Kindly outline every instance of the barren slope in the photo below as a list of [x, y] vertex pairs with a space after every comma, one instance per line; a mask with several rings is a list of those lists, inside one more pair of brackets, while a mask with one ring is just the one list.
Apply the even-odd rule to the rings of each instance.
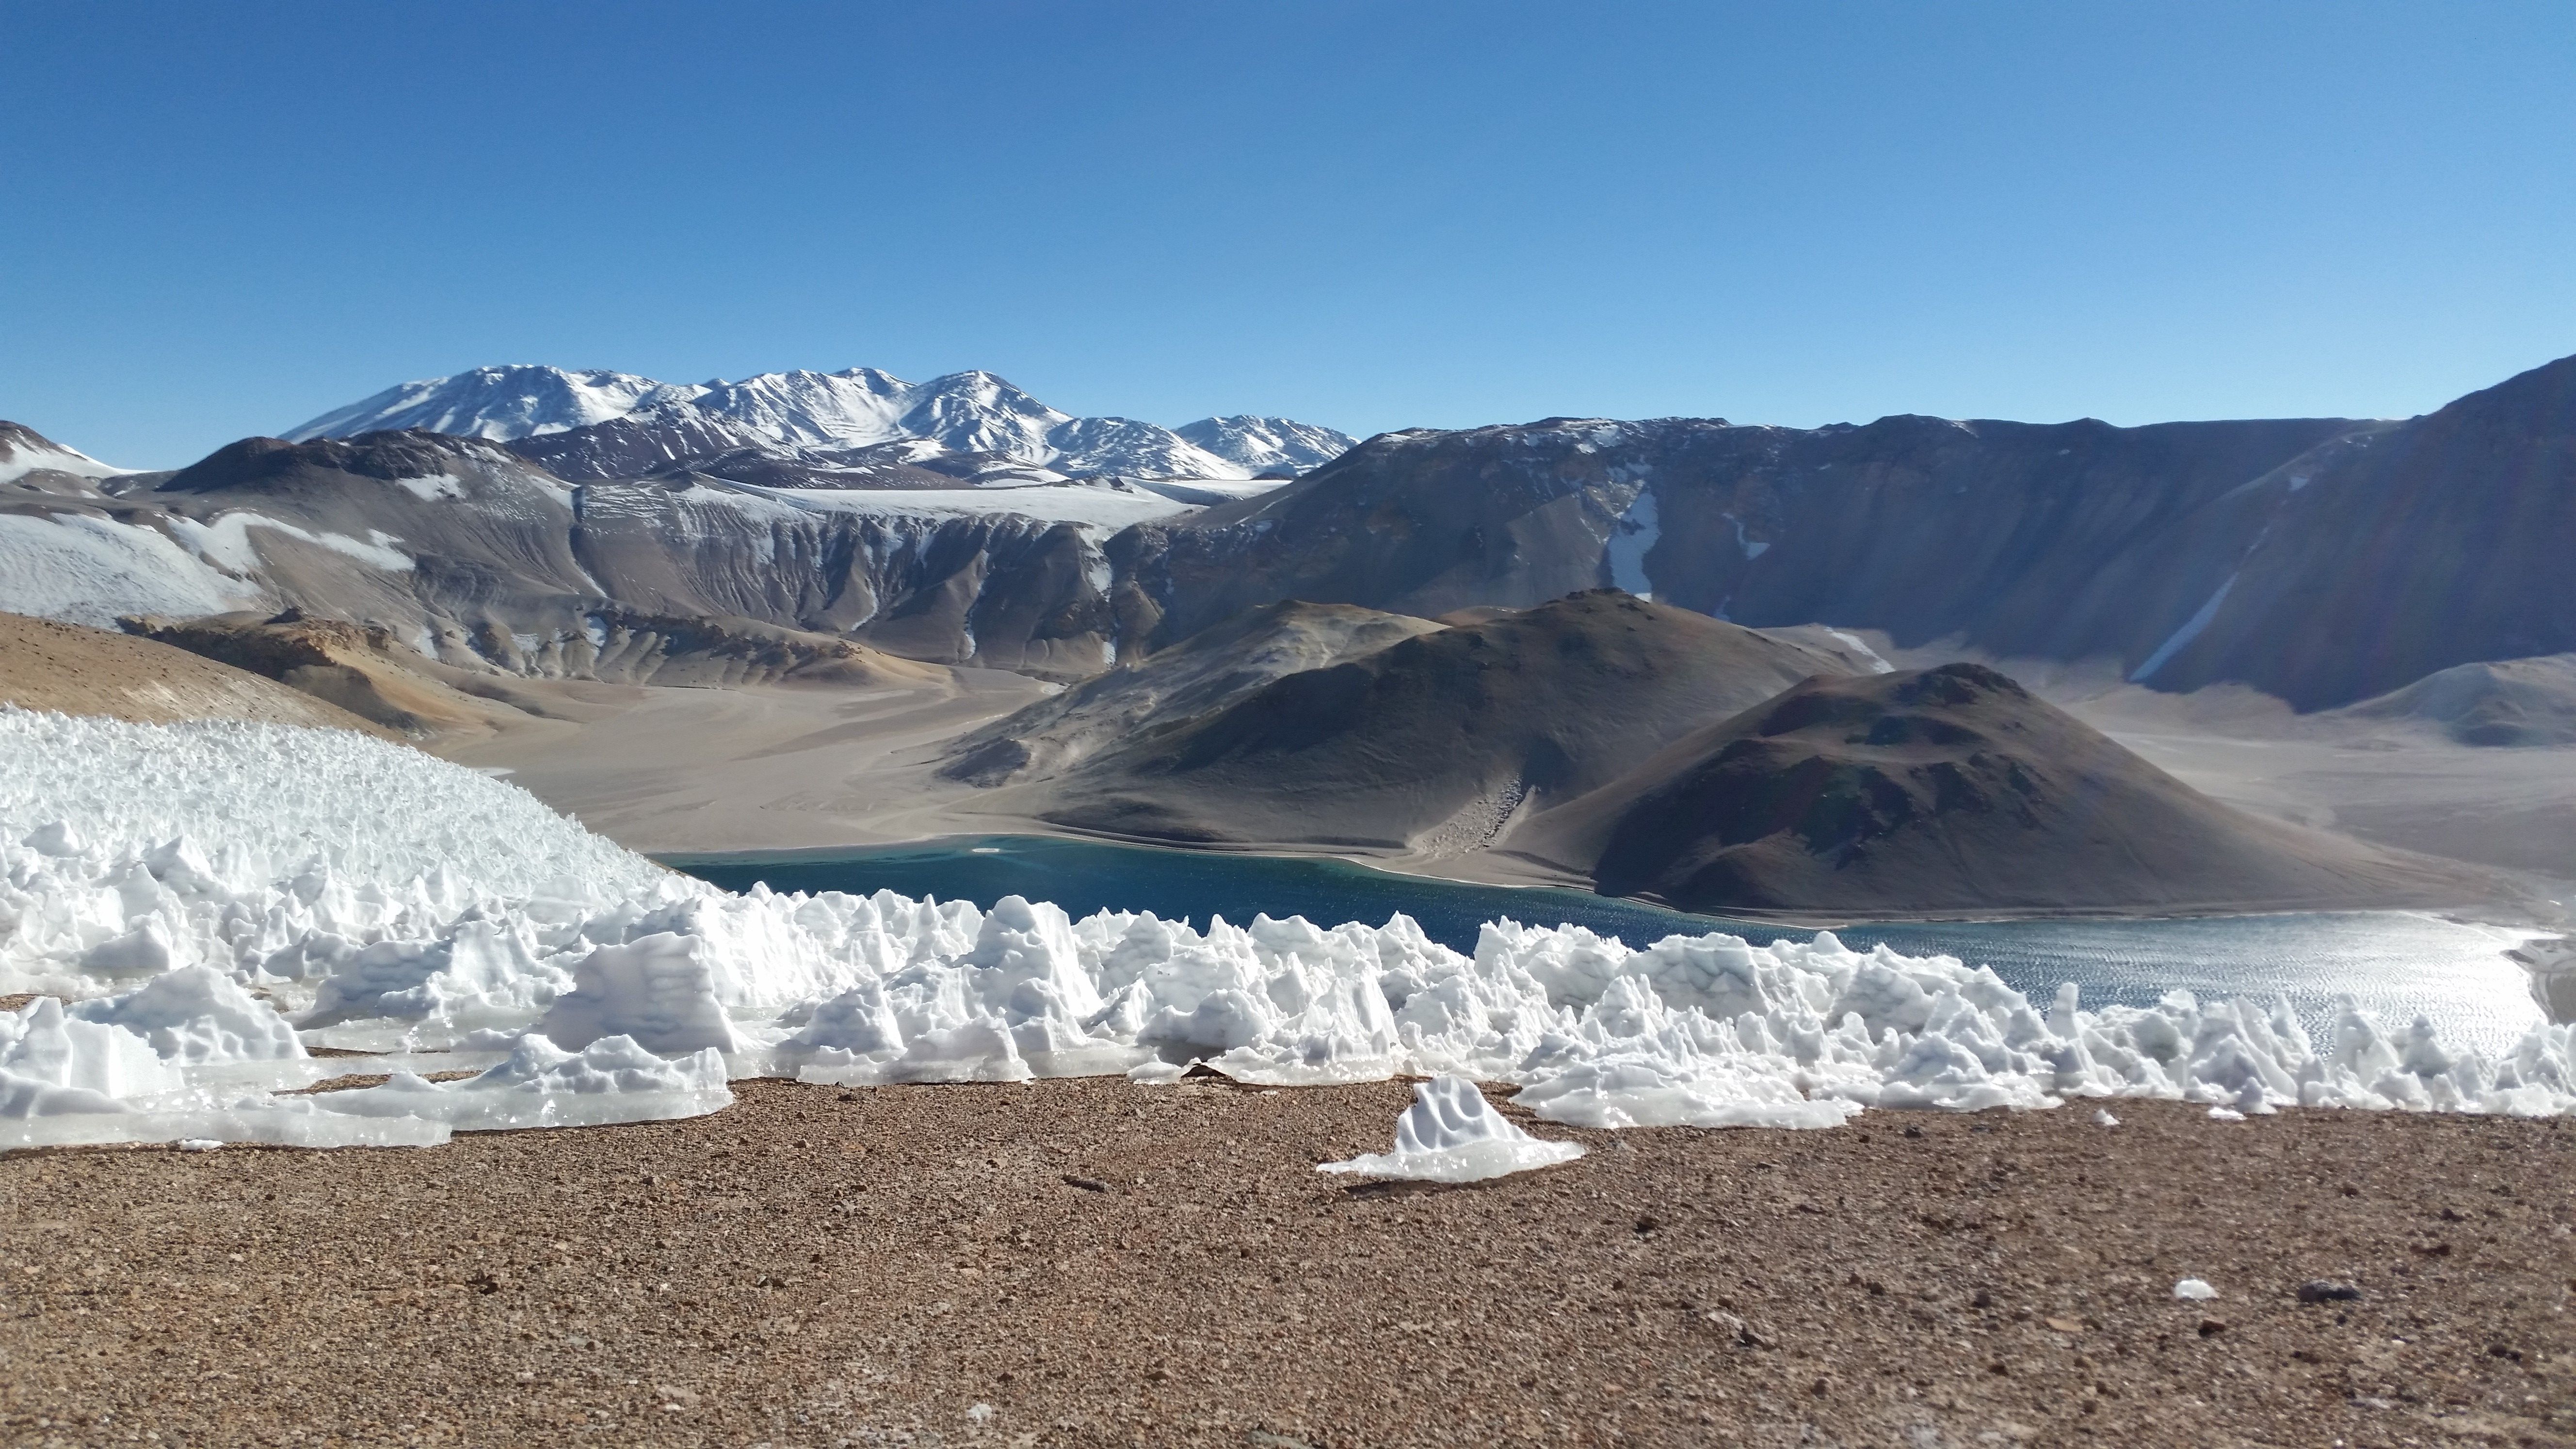
[[82, 626], [0, 612], [0, 704], [70, 714], [103, 715], [153, 724], [214, 718], [387, 733], [353, 713], [281, 683], [150, 640]]
[[958, 739], [941, 774], [969, 783], [991, 785], [1051, 776], [1095, 753], [1127, 743], [1140, 731], [1164, 731], [1211, 713], [1284, 676], [1345, 662], [1441, 627], [1431, 621], [1344, 605], [1318, 605], [1292, 600], [1246, 611], [1167, 650], [1083, 683]]
[[2110, 910], [2210, 911], [2464, 905], [2493, 896], [2498, 885], [2473, 869], [2402, 855], [2243, 813], [2201, 795], [2103, 735], [1982, 665], [1954, 664], [1928, 670], [1809, 682], [1742, 714], [1689, 735], [1619, 782], [1533, 821], [1511, 841], [1515, 850], [1591, 875], [1603, 893], [1644, 896], [1695, 911], [1954, 913]]
[[1768, 697], [1811, 674], [1847, 672], [1837, 658], [1702, 616], [1605, 589], [1413, 638], [1352, 662], [1288, 676], [1209, 716], [1094, 757], [1051, 786], [1051, 800], [1031, 812], [1058, 824], [1125, 836], [1183, 841], [1343, 845], [1440, 855], [1481, 848], [1503, 832], [1520, 812], [1574, 797], [1624, 773], [1680, 734]]

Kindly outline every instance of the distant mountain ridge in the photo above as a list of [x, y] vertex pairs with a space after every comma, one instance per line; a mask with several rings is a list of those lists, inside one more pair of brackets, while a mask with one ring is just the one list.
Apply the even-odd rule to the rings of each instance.
[[2093, 420], [2046, 424], [1904, 416], [1806, 429], [1731, 424], [1721, 419], [1554, 419], [1465, 430], [1385, 432], [1276, 492], [1132, 530], [1108, 549], [1158, 621], [1148, 649], [1173, 642], [1245, 608], [1287, 597], [1431, 616], [1479, 605], [1522, 607], [1604, 584], [1754, 627], [1818, 623], [1887, 630], [1901, 648], [1952, 642], [1999, 658], [2114, 659], [2132, 680], [2170, 691], [2244, 682], [2308, 712], [2370, 698], [2455, 664], [2576, 652], [2576, 592], [2564, 584], [2576, 540], [2576, 359], [2567, 357], [2409, 420], [2294, 419], [2171, 423], [2124, 428]]
[[287, 431], [288, 441], [351, 437], [371, 431], [414, 429], [506, 442], [563, 477], [579, 480], [645, 476], [745, 452], [764, 463], [804, 469], [817, 483], [839, 481], [843, 454], [895, 444], [930, 444], [942, 452], [1016, 462], [1060, 478], [1116, 474], [1158, 479], [1243, 480], [1262, 472], [1313, 468], [1347, 450], [1355, 440], [1332, 429], [1269, 417], [1210, 418], [1177, 431], [1122, 417], [1079, 418], [1048, 406], [994, 373], [968, 370], [913, 384], [876, 368], [770, 373], [732, 382], [670, 384], [631, 374], [506, 365], [401, 385]]
[[[788, 374], [664, 396], [650, 378], [552, 372], [513, 393], [492, 377], [442, 397], [405, 392], [406, 416], [451, 427], [553, 428], [502, 441], [415, 429], [299, 443], [246, 439], [179, 473], [126, 473], [18, 428], [0, 428], [0, 608], [82, 622], [282, 607], [456, 641], [512, 670], [608, 606], [655, 619], [719, 615], [852, 638], [905, 657], [1079, 679], [1154, 655], [1247, 610], [1292, 599], [1436, 619], [1479, 608], [1521, 609], [1604, 585], [1749, 628], [1884, 629], [1899, 650], [1955, 648], [1989, 658], [2103, 662], [2161, 691], [2241, 682], [2306, 712], [2357, 704], [2460, 665], [2576, 653], [2576, 357], [2541, 367], [2416, 419], [2035, 424], [1906, 416], [1809, 429], [1735, 425], [1719, 419], [1575, 420], [1382, 434], [1289, 483], [1061, 474], [1072, 455], [1137, 428], [1208, 460], [1207, 449], [1149, 425], [1063, 417], [985, 373], [916, 385], [876, 373]], [[2405, 706], [2484, 740], [2550, 736], [2557, 687], [2505, 676], [2458, 686], [2506, 702], [2458, 716], [2447, 693]], [[1279, 419], [1227, 418], [1193, 430], [1252, 459], [1298, 441]], [[578, 421], [656, 395], [666, 399], [595, 423]], [[940, 435], [833, 444], [919, 428]]]

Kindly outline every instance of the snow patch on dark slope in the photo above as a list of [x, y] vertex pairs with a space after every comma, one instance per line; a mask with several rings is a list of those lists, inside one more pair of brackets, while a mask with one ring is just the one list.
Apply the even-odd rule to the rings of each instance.
[[[119, 476], [131, 471], [112, 466], [53, 441], [27, 427], [13, 422], [0, 421], [0, 485], [20, 483], [37, 475], [58, 475], [65, 479], [95, 480]], [[35, 484], [40, 485], [46, 480], [35, 477]]]

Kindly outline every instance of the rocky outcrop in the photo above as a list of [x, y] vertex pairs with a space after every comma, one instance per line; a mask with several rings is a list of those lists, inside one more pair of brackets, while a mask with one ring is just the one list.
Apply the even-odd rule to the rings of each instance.
[[469, 641], [464, 652], [477, 663], [463, 669], [416, 652], [384, 627], [306, 616], [293, 610], [271, 617], [240, 613], [179, 620], [135, 616], [122, 622], [129, 633], [274, 680], [416, 739], [487, 727], [496, 716], [486, 676], [705, 687], [794, 684], [915, 685], [942, 682], [947, 671], [880, 653], [843, 638], [786, 629], [745, 619], [651, 617], [609, 608], [589, 614], [580, 633], [537, 641], [495, 633]]
[[2253, 684], [2306, 710], [2368, 698], [2458, 664], [2576, 651], [2576, 589], [2569, 586], [2570, 557], [2576, 555], [2576, 356], [2551, 363], [2407, 422], [2364, 428], [2329, 441], [2267, 475], [2174, 542], [2174, 552], [2212, 558], [2236, 549], [2228, 571], [2159, 648], [2149, 683], [2183, 691], [2223, 679]]
[[2330, 421], [2186, 424], [2124, 430], [2092, 421], [2051, 426], [1897, 417], [1864, 426], [1793, 430], [1685, 418], [1624, 424], [1589, 420], [1379, 437], [1279, 493], [1120, 537], [1110, 553], [1161, 607], [1157, 638], [1182, 638], [1207, 621], [1276, 593], [1434, 615], [1479, 603], [1518, 607], [1605, 583], [1750, 626], [1832, 623], [1885, 629], [1907, 646], [1953, 636], [1997, 654], [2148, 656], [2232, 569], [2245, 540], [2232, 535], [2183, 558], [2160, 544], [2196, 514], [2353, 424]]

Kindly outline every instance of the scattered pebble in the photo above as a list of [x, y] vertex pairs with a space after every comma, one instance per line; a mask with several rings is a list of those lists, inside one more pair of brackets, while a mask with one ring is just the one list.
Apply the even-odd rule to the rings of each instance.
[[2302, 1283], [2296, 1291], [2299, 1302], [2314, 1303], [2358, 1301], [2363, 1295], [2359, 1287], [2347, 1281], [2318, 1279]]

